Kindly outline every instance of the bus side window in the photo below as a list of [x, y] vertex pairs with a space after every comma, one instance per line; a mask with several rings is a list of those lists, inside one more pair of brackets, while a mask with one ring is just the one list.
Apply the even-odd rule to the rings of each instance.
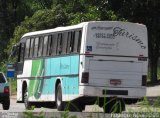
[[34, 47], [34, 52], [33, 56], [36, 57], [37, 57], [38, 51], [38, 47], [39, 37], [37, 37], [35, 38]]
[[51, 55], [51, 51], [52, 47], [51, 49], [52, 43], [52, 35], [49, 35], [48, 37], [48, 41], [47, 48], [48, 46], [47, 52], [47, 56], [50, 56]]
[[51, 48], [51, 53], [52, 55], [56, 55], [57, 51], [57, 44], [58, 34], [56, 33], [57, 34], [53, 34], [52, 37], [52, 39], [51, 43], [52, 41]]
[[43, 37], [40, 37], [39, 40], [38, 53], [38, 57], [42, 56], [43, 46]]
[[81, 31], [75, 31], [74, 39], [73, 52], [75, 53], [80, 52], [80, 48], [81, 38]]
[[28, 39], [26, 40], [25, 49], [25, 58], [28, 58], [29, 56], [30, 46], [29, 48], [30, 44], [30, 39]]
[[66, 54], [67, 52], [67, 40], [68, 32], [64, 32], [62, 36], [62, 41], [61, 46], [62, 50], [62, 54]]
[[82, 31], [80, 29], [79, 31], [78, 44], [77, 51], [80, 52], [81, 43], [82, 35]]
[[74, 40], [75, 36], [75, 31], [73, 31], [72, 30], [71, 35], [70, 48], [70, 52], [73, 53], [74, 51], [74, 46], [75, 38]]
[[67, 53], [68, 55], [71, 51], [71, 40], [72, 32], [68, 32], [67, 41]]
[[62, 33], [59, 33], [58, 35], [58, 39], [57, 52], [56, 54], [58, 55], [61, 54], [62, 50]]
[[48, 45], [47, 47], [48, 41], [48, 36], [46, 36], [44, 37], [43, 46], [43, 56], [46, 56], [47, 54]]
[[32, 58], [33, 56], [34, 47], [33, 49], [34, 43], [34, 38], [31, 38], [30, 45], [30, 49], [29, 58]]

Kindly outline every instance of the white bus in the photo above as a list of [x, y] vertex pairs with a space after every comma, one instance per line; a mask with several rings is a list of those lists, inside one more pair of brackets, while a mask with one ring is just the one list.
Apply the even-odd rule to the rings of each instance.
[[[85, 107], [85, 105], [97, 103], [101, 107], [103, 107], [106, 113], [113, 111], [113, 105], [119, 101], [116, 107], [121, 110], [125, 110], [125, 101], [135, 101], [146, 95], [146, 86], [148, 62], [148, 54], [147, 31], [146, 25], [126, 22], [112, 21], [93, 21], [91, 22], [85, 22], [77, 25], [64, 27], [59, 27], [54, 29], [32, 32], [23, 35], [18, 45], [17, 72], [17, 102], [25, 102], [25, 107], [28, 109], [35, 103], [49, 102], [56, 103], [57, 109], [61, 111], [65, 109], [68, 103], [70, 103], [68, 109], [72, 111], [80, 110], [81, 112]], [[115, 112], [120, 112], [119, 110]]]

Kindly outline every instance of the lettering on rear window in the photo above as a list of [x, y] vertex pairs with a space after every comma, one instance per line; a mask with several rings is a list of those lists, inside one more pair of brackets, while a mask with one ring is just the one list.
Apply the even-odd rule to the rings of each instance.
[[133, 33], [131, 33], [124, 29], [119, 27], [115, 27], [114, 29], [113, 27], [113, 34], [115, 37], [118, 36], [123, 36], [127, 38], [135, 41], [139, 44], [142, 49], [146, 49], [146, 47], [143, 42], [138, 36]]
[[[96, 30], [100, 32], [95, 32], [93, 35], [94, 38], [101, 39], [114, 39], [119, 36], [122, 37], [133, 40], [134, 41], [143, 49], [146, 49], [146, 47], [144, 43], [143, 42], [140, 37], [139, 37], [134, 33], [130, 32], [123, 28], [119, 27], [108, 27], [95, 26], [90, 28], [92, 29], [90, 30]], [[100, 31], [102, 31], [102, 30], [106, 32], [106, 33]]]

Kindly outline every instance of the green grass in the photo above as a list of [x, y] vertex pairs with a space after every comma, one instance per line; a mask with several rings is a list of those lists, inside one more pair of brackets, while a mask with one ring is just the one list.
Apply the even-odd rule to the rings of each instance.
[[160, 97], [157, 97], [155, 101], [150, 101], [147, 97], [143, 97], [145, 98], [141, 101], [137, 102], [136, 107], [134, 106], [127, 106], [127, 110], [125, 111], [130, 112], [160, 112]]
[[11, 81], [11, 94], [14, 95], [16, 94], [17, 84], [17, 80], [15, 79], [10, 79], [12, 80], [8, 80], [9, 84], [10, 84]]

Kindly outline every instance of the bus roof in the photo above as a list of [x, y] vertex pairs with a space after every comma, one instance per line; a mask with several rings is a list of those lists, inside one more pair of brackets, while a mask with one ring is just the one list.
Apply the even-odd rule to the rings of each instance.
[[[24, 34], [21, 39], [24, 37], [33, 36], [43, 34], [51, 33], [63, 31], [67, 30], [71, 30], [81, 28], [89, 24], [90, 23], [106, 22], [111, 22], [109, 23], [116, 22], [123, 22], [121, 21], [91, 21], [87, 22], [83, 22], [79, 24], [70, 26], [59, 27], [51, 29], [44, 30], [31, 32]], [[145, 26], [142, 24], [136, 23], [131, 23], [133, 24], [134, 24]], [[132, 22], [124, 22], [126, 23], [130, 23]]]
[[62, 31], [76, 29], [81, 28], [85, 25], [89, 23], [88, 22], [84, 22], [76, 25], [61, 27], [58, 27], [51, 29], [44, 30], [31, 32], [27, 33], [22, 36], [22, 39], [24, 37], [37, 35], [41, 34], [45, 34], [49, 33]]

